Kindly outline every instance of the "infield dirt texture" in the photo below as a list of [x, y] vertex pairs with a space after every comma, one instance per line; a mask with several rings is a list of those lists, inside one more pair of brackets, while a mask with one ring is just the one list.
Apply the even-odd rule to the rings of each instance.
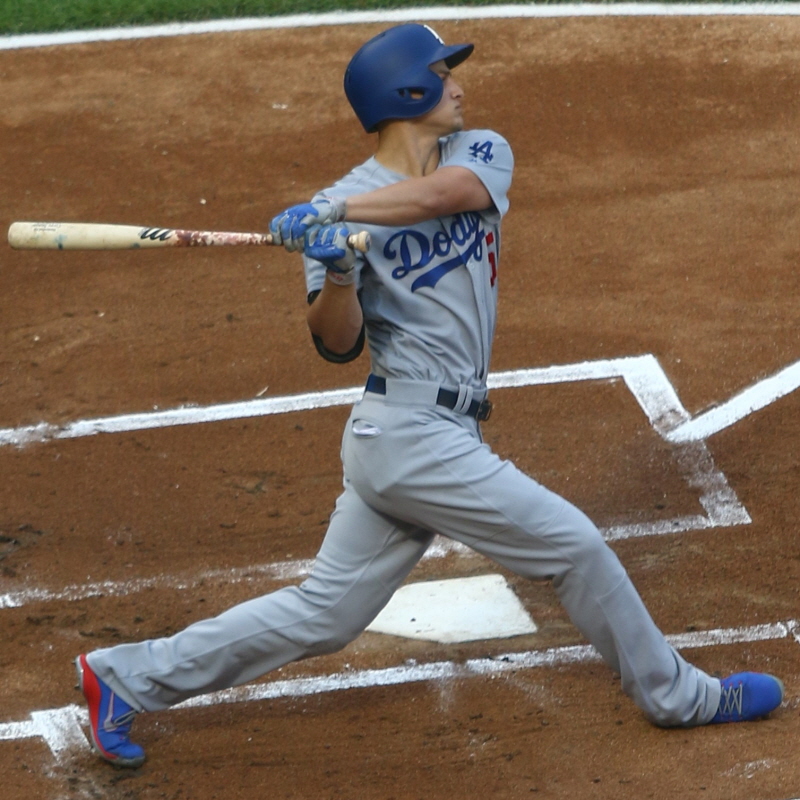
[[[0, 429], [0, 596], [0, 787], [8, 800], [243, 800], [253, 798], [412, 800], [555, 798], [567, 800], [790, 800], [799, 797], [800, 583], [800, 394], [792, 383], [752, 414], [741, 411], [684, 445], [668, 439], [682, 407], [694, 419], [800, 361], [800, 17], [697, 16], [479, 20], [433, 23], [447, 41], [475, 41], [476, 53], [459, 71], [469, 126], [494, 128], [509, 138], [518, 161], [499, 272], [501, 305], [493, 372], [603, 363], [649, 365], [642, 387], [653, 420], [619, 374], [498, 389], [485, 437], [501, 453], [587, 511], [604, 530], [625, 532], [612, 542], [663, 631], [683, 637], [686, 655], [710, 673], [768, 669], [785, 679], [787, 702], [766, 722], [667, 732], [648, 725], [604, 665], [589, 658], [549, 587], [504, 575], [540, 628], [536, 635], [445, 645], [367, 633], [340, 654], [294, 665], [267, 677], [257, 691], [139, 718], [134, 731], [150, 757], [140, 770], [118, 773], [88, 752], [71, 659], [78, 653], [118, 642], [166, 635], [248, 597], [300, 579], [318, 546], [341, 481], [338, 448], [347, 406], [64, 438], [52, 427], [18, 447], [9, 431], [195, 406], [203, 407], [357, 386], [366, 378], [367, 360], [336, 367], [317, 357], [305, 327], [305, 292], [298, 258], [281, 250], [245, 248], [101, 253], [15, 252], [0, 243]], [[340, 79], [350, 54], [385, 24], [369, 24], [96, 43], [1, 52], [0, 231], [17, 219], [108, 222], [217, 230], [263, 230], [274, 213], [326, 185], [372, 151], [344, 99]], [[410, 581], [505, 572], [479, 558], [441, 551], [419, 564]]]

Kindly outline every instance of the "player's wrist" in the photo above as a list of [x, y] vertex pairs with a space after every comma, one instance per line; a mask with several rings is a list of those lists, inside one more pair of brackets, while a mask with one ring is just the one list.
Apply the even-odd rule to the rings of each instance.
[[325, 197], [331, 206], [330, 218], [327, 224], [342, 222], [346, 220], [347, 214], [347, 199], [343, 197]]

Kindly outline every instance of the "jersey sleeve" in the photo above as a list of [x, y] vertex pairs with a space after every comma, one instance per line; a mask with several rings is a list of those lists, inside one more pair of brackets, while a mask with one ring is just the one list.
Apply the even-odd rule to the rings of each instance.
[[509, 209], [508, 192], [510, 188], [514, 165], [514, 159], [509, 143], [502, 136], [491, 130], [471, 130], [458, 133], [448, 138], [443, 145], [441, 166], [460, 166], [469, 169], [477, 175], [487, 189], [500, 216], [504, 216]]

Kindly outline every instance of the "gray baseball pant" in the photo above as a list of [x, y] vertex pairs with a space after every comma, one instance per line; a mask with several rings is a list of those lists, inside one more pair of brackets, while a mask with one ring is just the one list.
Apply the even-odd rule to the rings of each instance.
[[519, 575], [533, 579], [551, 579], [557, 595], [575, 625], [621, 678], [622, 688], [653, 723], [663, 726], [689, 726], [707, 723], [718, 710], [720, 683], [681, 658], [655, 625], [622, 565], [592, 522], [581, 511], [493, 453], [481, 438], [477, 423], [470, 418], [401, 394], [385, 397], [369, 394], [353, 409], [343, 437], [344, 491], [339, 497], [312, 573], [304, 582], [243, 603], [169, 637], [95, 651], [87, 657], [93, 670], [135, 708], [146, 711], [165, 709], [194, 696], [246, 683], [290, 662], [339, 650], [359, 635], [387, 603], [438, 533], [460, 542]]

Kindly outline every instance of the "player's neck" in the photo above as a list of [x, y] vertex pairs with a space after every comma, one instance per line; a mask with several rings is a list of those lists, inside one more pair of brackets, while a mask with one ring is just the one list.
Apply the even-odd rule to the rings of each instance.
[[431, 173], [438, 167], [440, 155], [438, 134], [423, 133], [415, 126], [404, 121], [394, 121], [379, 131], [379, 139], [375, 157], [383, 166], [397, 173], [411, 177], [421, 177]]

